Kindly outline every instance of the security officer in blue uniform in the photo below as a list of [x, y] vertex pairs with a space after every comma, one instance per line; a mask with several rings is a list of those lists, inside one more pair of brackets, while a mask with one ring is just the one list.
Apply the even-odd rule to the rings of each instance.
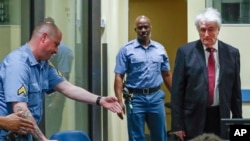
[[[150, 136], [152, 141], [167, 141], [166, 120], [164, 102], [165, 93], [160, 88], [163, 82], [169, 90], [171, 89], [172, 75], [170, 69], [169, 59], [165, 50], [164, 46], [157, 42], [150, 39], [151, 31], [151, 23], [149, 18], [143, 15], [136, 18], [135, 25], [135, 30], [137, 34], [137, 39], [130, 41], [122, 47], [117, 55], [116, 59], [115, 74], [115, 81], [114, 88], [116, 96], [125, 113], [126, 108], [128, 128], [129, 141], [145, 141], [144, 124], [146, 122], [150, 132]], [[119, 118], [123, 118], [123, 114], [118, 114]], [[123, 95], [126, 102], [124, 106], [123, 100]], [[122, 97], [122, 90], [124, 92]]]
[[[1, 72], [3, 71], [1, 78], [3, 78], [3, 86], [4, 93], [0, 94], [5, 94], [5, 98], [4, 102], [19, 102], [23, 104], [27, 103], [30, 111], [38, 124], [41, 120], [43, 111], [43, 99], [44, 93], [47, 93], [52, 90], [55, 85], [63, 81], [65, 77], [61, 77], [55, 69], [45, 61], [37, 62], [32, 53], [30, 49], [28, 44], [24, 45], [6, 57], [1, 68]], [[4, 110], [5, 115], [13, 112], [12, 106], [7, 103]]]
[[[62, 34], [59, 28], [53, 23], [46, 23], [44, 22], [37, 26], [34, 30], [30, 41], [14, 51], [5, 57], [0, 67], [0, 116], [5, 116], [11, 113], [16, 113], [22, 111], [23, 113], [22, 117], [26, 118], [35, 123], [35, 132], [27, 132], [25, 128], [20, 130], [28, 133], [25, 135], [15, 135], [16, 139], [20, 141], [33, 141], [32, 137], [40, 141], [46, 141], [48, 140], [37, 126], [41, 120], [43, 112], [43, 105], [44, 95], [56, 90], [68, 97], [75, 100], [85, 102], [87, 103], [100, 105], [113, 112], [120, 114], [122, 109], [118, 102], [116, 97], [108, 96], [104, 98], [89, 92], [66, 81], [59, 71], [56, 70], [48, 61], [53, 54], [57, 53], [59, 44], [62, 38]], [[8, 135], [8, 131], [1, 129], [0, 132], [0, 141], [2, 141], [9, 137]]]

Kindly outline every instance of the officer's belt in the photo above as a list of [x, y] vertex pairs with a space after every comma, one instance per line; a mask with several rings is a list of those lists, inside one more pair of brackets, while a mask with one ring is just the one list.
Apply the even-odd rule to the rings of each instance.
[[153, 92], [155, 92], [159, 90], [160, 88], [160, 86], [156, 86], [158, 87], [150, 88], [145, 88], [141, 89], [137, 88], [131, 88], [127, 87], [127, 88], [129, 91], [129, 93], [136, 93], [149, 94]]

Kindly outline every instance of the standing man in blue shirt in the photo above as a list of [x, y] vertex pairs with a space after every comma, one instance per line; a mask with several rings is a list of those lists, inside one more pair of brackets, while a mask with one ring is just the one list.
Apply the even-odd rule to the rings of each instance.
[[[125, 106], [123, 102], [123, 89], [125, 98], [128, 129], [129, 141], [145, 141], [144, 125], [146, 121], [148, 127], [150, 131], [151, 141], [167, 141], [166, 128], [166, 120], [164, 102], [165, 93], [160, 88], [163, 82], [170, 92], [171, 86], [172, 77], [170, 69], [169, 59], [165, 50], [164, 46], [157, 42], [150, 39], [151, 31], [151, 22], [149, 18], [143, 15], [137, 17], [135, 23], [135, 30], [137, 34], [137, 39], [130, 41], [121, 48], [116, 58], [115, 75], [114, 89], [117, 98], [125, 113]], [[117, 114], [122, 120], [123, 114]], [[124, 77], [126, 74], [126, 80]], [[127, 93], [130, 96], [126, 96]]]
[[[3, 61], [0, 67], [0, 116], [5, 116], [11, 113], [15, 112], [23, 111], [23, 117], [24, 117], [35, 123], [35, 131], [23, 136], [18, 137], [20, 141], [33, 141], [32, 137], [40, 141], [46, 141], [48, 140], [37, 126], [41, 120], [43, 111], [43, 105], [44, 95], [53, 91], [56, 90], [68, 97], [75, 100], [92, 104], [100, 105], [113, 112], [118, 114], [122, 113], [122, 109], [118, 102], [116, 97], [111, 96], [101, 97], [90, 92], [82, 88], [76, 86], [65, 80], [61, 73], [54, 68], [48, 61], [53, 54], [57, 53], [59, 44], [60, 44], [62, 38], [62, 34], [59, 28], [53, 23], [47, 23], [43, 22], [34, 29], [30, 41], [6, 56]], [[4, 140], [7, 135], [7, 130], [0, 130], [0, 140]], [[21, 129], [25, 131], [27, 129]]]

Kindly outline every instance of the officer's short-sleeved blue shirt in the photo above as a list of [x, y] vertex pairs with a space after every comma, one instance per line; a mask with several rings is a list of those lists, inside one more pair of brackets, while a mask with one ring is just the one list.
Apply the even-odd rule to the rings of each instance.
[[136, 38], [123, 46], [119, 51], [116, 57], [116, 64], [114, 72], [118, 74], [126, 74], [126, 79], [125, 84], [127, 87], [136, 88], [149, 88], [156, 87], [162, 84], [163, 80], [161, 75], [161, 71], [170, 71], [169, 59], [168, 58], [167, 53], [163, 45], [155, 41], [151, 40], [149, 46], [146, 48], [139, 44], [139, 43]]
[[25, 44], [8, 55], [6, 56], [0, 66], [0, 116], [4, 116], [9, 114], [13, 112], [11, 104], [13, 102], [27, 102], [28, 107], [36, 121], [38, 123], [40, 122], [42, 117], [43, 111], [43, 105], [44, 95], [47, 93], [52, 92], [54, 87], [59, 83], [66, 79], [47, 61], [42, 61], [38, 62], [35, 58], [30, 49], [28, 44]]

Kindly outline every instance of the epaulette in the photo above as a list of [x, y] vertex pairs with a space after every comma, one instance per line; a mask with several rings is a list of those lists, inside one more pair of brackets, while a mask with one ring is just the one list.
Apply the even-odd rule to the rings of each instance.
[[136, 40], [132, 40], [128, 42], [123, 46], [125, 47], [130, 45], [134, 43], [135, 41]]
[[48, 64], [54, 68], [55, 68], [55, 67], [51, 61], [49, 60], [48, 59]]
[[60, 69], [55, 68], [55, 67], [52, 62], [48, 60], [48, 62], [49, 66], [50, 66], [57, 70], [58, 75], [62, 77], [64, 76], [62, 74], [61, 71], [58, 70]]

